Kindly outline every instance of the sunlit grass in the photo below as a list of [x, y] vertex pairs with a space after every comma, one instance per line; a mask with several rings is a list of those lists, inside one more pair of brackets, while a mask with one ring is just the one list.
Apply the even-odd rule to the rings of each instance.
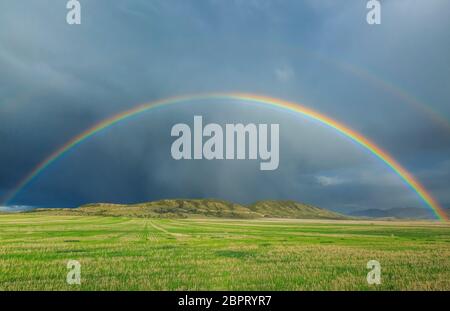
[[[450, 290], [450, 228], [448, 224], [409, 222], [398, 223], [388, 222], [266, 220], [174, 219], [154, 219], [90, 216], [53, 216], [33, 214], [0, 215], [0, 290], [222, 290], [392, 290], [396, 289], [415, 290]], [[82, 266], [82, 286], [66, 285], [66, 262], [71, 259], [79, 260]], [[378, 286], [369, 286], [366, 281], [367, 270], [366, 263], [372, 259], [378, 260], [382, 267], [382, 284]]]

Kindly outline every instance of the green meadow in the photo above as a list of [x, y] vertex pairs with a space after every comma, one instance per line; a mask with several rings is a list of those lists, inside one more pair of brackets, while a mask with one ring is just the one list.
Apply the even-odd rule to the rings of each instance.
[[[0, 290], [450, 290], [450, 225], [436, 222], [409, 222], [333, 220], [252, 220], [198, 219], [158, 219], [127, 217], [50, 215], [34, 213], [0, 215]], [[81, 285], [67, 285], [66, 280], [68, 260], [78, 260], [81, 264]], [[366, 279], [368, 271], [366, 263], [373, 258], [381, 263], [381, 285], [368, 285]]]

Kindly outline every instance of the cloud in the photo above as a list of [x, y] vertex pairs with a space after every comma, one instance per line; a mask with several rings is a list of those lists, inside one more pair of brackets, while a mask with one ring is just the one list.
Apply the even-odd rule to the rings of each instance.
[[28, 211], [36, 208], [31, 206], [16, 205], [12, 205], [10, 206], [0, 206], [0, 212], [12, 212], [10, 213], [19, 212]]
[[274, 72], [276, 79], [281, 82], [288, 82], [292, 80], [295, 76], [294, 70], [289, 66], [284, 65], [286, 66], [282, 66], [275, 69]]
[[316, 176], [316, 182], [322, 186], [333, 186], [342, 184], [346, 182], [344, 179], [338, 177], [326, 176]]
[[[344, 62], [351, 67], [362, 67], [392, 84], [401, 86], [444, 116], [450, 116], [450, 76], [448, 55], [450, 50], [449, 20], [444, 18], [450, 3], [443, 1], [408, 1], [408, 11], [404, 10], [405, 1], [386, 2], [383, 6], [383, 22], [378, 28], [365, 25], [365, 3], [357, 0], [343, 4], [335, 1], [171, 1], [83, 1], [83, 24], [73, 28], [65, 24], [65, 6], [49, 1], [32, 0], [25, 2], [9, 0], [0, 3], [0, 73], [0, 140], [0, 189], [6, 192], [55, 149], [99, 121], [144, 102], [175, 95], [215, 91], [236, 91], [262, 94], [294, 101], [319, 111], [362, 133], [388, 151], [420, 180], [444, 205], [449, 203], [448, 159], [450, 152], [450, 136], [425, 116], [392, 94], [334, 64]], [[364, 149], [329, 128], [307, 118], [242, 102], [208, 101], [189, 103], [146, 113], [97, 134], [53, 164], [16, 198], [13, 204], [45, 206], [74, 206], [93, 201], [135, 202], [168, 197], [217, 197], [240, 202], [250, 202], [260, 199], [293, 199], [343, 211], [381, 207], [424, 206], [421, 202], [385, 164]], [[258, 161], [207, 161], [177, 162], [170, 158], [170, 128], [174, 123], [191, 122], [194, 114], [201, 115], [210, 123], [280, 123], [280, 169], [270, 173], [259, 172]], [[412, 19], [405, 18], [411, 10]]]

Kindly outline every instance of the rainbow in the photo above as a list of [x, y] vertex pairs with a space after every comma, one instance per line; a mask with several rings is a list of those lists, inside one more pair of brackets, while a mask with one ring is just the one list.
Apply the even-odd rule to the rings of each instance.
[[369, 85], [376, 87], [384, 91], [385, 93], [393, 95], [416, 110], [422, 113], [435, 123], [450, 133], [450, 124], [449, 120], [433, 109], [428, 105], [401, 88], [361, 67], [324, 55], [315, 51], [308, 50], [303, 47], [296, 47], [295, 50], [309, 57], [328, 65], [332, 65], [333, 67], [337, 68], [343, 72], [348, 73], [369, 83]]
[[[450, 121], [438, 111], [434, 110], [428, 105], [398, 86], [389, 81], [387, 81], [382, 77], [380, 77], [364, 68], [333, 58], [328, 55], [324, 55], [318, 52], [307, 49], [303, 47], [297, 46], [291, 49], [295, 52], [298, 52], [323, 63], [334, 67], [344, 72], [352, 75], [383, 91], [384, 93], [393, 95], [416, 110], [424, 114], [437, 125], [446, 130], [447, 133], [450, 133]], [[21, 93], [20, 97], [13, 100], [10, 104], [15, 105], [18, 103], [24, 102], [31, 98], [31, 93], [28, 95], [24, 93]]]
[[390, 167], [423, 201], [434, 213], [439, 220], [448, 220], [448, 217], [440, 205], [416, 178], [398, 163], [394, 158], [366, 137], [343, 124], [325, 115], [304, 106], [291, 102], [270, 97], [251, 94], [239, 93], [209, 93], [207, 94], [202, 94], [172, 97], [144, 104], [110, 117], [91, 127], [74, 137], [52, 153], [30, 171], [12, 190], [5, 198], [4, 203], [6, 205], [14, 199], [19, 193], [26, 186], [49, 166], [70, 150], [97, 133], [115, 124], [131, 117], [150, 110], [159, 107], [197, 100], [216, 99], [237, 100], [265, 105], [278, 108], [297, 113], [311, 118], [343, 134], [355, 142], [364, 147]]

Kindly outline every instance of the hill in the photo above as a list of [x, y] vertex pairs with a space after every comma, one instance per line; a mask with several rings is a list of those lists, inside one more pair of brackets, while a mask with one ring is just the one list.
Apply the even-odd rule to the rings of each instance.
[[206, 217], [221, 218], [244, 219], [267, 218], [318, 219], [346, 219], [346, 216], [324, 209], [292, 201], [276, 201], [274, 200], [262, 201], [246, 206], [222, 200], [208, 199], [171, 199], [134, 204], [122, 204], [96, 203], [84, 205], [77, 208], [53, 209], [38, 209], [31, 211], [35, 213], [43, 213], [55, 215], [93, 215], [116, 216], [138, 217], [153, 218], [199, 218]]
[[348, 219], [349, 217], [333, 212], [329, 210], [320, 208], [310, 205], [293, 201], [264, 200], [266, 201], [259, 201], [253, 204], [248, 206], [248, 209], [265, 217], [276, 218], [286, 218], [309, 219]]
[[[352, 216], [358, 217], [381, 218], [386, 218], [409, 219], [435, 219], [435, 215], [429, 210], [424, 208], [416, 208], [410, 207], [412, 208], [402, 208], [380, 209], [369, 209], [353, 212], [349, 214]], [[447, 208], [446, 212], [449, 214], [449, 210]]]

